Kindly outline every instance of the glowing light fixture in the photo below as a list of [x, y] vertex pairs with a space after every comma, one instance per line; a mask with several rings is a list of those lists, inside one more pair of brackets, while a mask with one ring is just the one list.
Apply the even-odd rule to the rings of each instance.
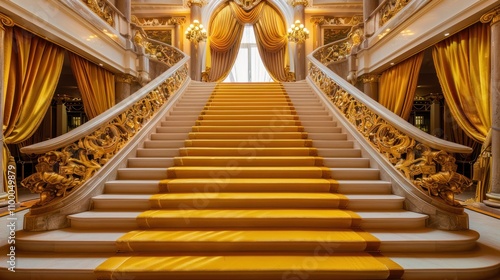
[[309, 39], [309, 32], [307, 28], [305, 28], [303, 24], [298, 20], [293, 24], [292, 24], [290, 28], [288, 30], [288, 39], [296, 43], [303, 43], [308, 37]]
[[194, 20], [193, 22], [188, 28], [185, 33], [187, 39], [194, 43], [198, 43], [207, 39], [207, 33], [202, 24], [200, 24], [198, 20]]

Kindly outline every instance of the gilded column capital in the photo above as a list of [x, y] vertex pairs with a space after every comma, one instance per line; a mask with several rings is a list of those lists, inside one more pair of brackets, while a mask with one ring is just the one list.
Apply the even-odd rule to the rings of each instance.
[[490, 22], [491, 25], [493, 25], [500, 21], [500, 6], [486, 13], [481, 16], [480, 20], [482, 23], [486, 23]]
[[191, 8], [193, 6], [199, 6], [201, 7], [207, 3], [207, 1], [205, 0], [187, 0], [186, 2], [187, 6]]
[[3, 29], [4, 29], [4, 26], [9, 26], [9, 27], [14, 25], [14, 21], [9, 17], [1, 13], [0, 14], [0, 28]]
[[123, 83], [132, 84], [132, 83], [135, 79], [135, 77], [129, 74], [116, 74], [115, 77], [115, 81], [119, 83]]
[[293, 7], [301, 5], [305, 7], [309, 5], [309, 2], [306, 0], [289, 0], [289, 4], [293, 6]]
[[327, 21], [324, 16], [313, 16], [312, 18], [311, 16], [310, 22], [317, 25], [322, 25], [327, 22]]
[[186, 18], [184, 17], [172, 17], [168, 22], [169, 24], [174, 25], [182, 25], [186, 23]]
[[380, 75], [376, 74], [364, 74], [366, 75], [362, 75], [360, 78], [364, 84], [369, 83], [377, 83], [379, 79]]

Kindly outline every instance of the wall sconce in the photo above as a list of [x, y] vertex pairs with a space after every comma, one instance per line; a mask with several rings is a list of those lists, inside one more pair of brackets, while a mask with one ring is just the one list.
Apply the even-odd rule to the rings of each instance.
[[205, 41], [207, 38], [207, 34], [202, 24], [200, 24], [198, 20], [194, 20], [193, 22], [188, 28], [185, 33], [187, 39], [194, 43], [198, 43], [201, 41]]
[[309, 32], [307, 28], [305, 28], [303, 24], [301, 24], [299, 20], [296, 20], [294, 24], [292, 24], [290, 28], [288, 30], [288, 40], [289, 40], [296, 43], [303, 43], [308, 37], [309, 39]]

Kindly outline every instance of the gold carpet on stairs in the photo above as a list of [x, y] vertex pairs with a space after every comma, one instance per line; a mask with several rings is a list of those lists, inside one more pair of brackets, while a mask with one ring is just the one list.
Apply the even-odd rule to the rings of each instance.
[[150, 196], [151, 209], [137, 216], [138, 229], [128, 233], [117, 240], [117, 254], [100, 265], [95, 271], [97, 279], [401, 279], [403, 272], [402, 267], [378, 253], [380, 242], [375, 237], [359, 229], [361, 218], [354, 212], [347, 209], [349, 202], [344, 195], [336, 193], [337, 184], [305, 132], [290, 100], [280, 83], [261, 84], [218, 84], [215, 89], [180, 151], [180, 156], [174, 159], [175, 166], [167, 169], [167, 178], [161, 181], [160, 193]]

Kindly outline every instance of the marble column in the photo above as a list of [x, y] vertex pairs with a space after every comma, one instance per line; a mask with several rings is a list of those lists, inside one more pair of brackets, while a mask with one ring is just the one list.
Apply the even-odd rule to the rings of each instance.
[[491, 58], [491, 83], [490, 87], [491, 117], [492, 121], [491, 128], [491, 154], [492, 158], [491, 169], [491, 188], [486, 194], [487, 200], [482, 201], [487, 205], [494, 207], [500, 208], [500, 54], [498, 51], [500, 48], [500, 6], [480, 17], [483, 23], [490, 22], [491, 28], [491, 50], [490, 54]]
[[[306, 63], [305, 52], [305, 42], [296, 42], [295, 69], [295, 77], [297, 81], [305, 79], [305, 67]], [[292, 5], [294, 9], [294, 22], [298, 20], [305, 25], [305, 8], [308, 4], [308, 1], [302, 0], [293, 0]]]
[[361, 76], [361, 79], [363, 83], [363, 92], [367, 95], [374, 100], [378, 102], [378, 87], [379, 75], [373, 74], [366, 74]]
[[[199, 43], [195, 42], [190, 42], [190, 63], [191, 67], [190, 72], [191, 79], [197, 81], [201, 81], [201, 74], [202, 70], [201, 68], [202, 64], [200, 60], [200, 52]], [[201, 9], [205, 1], [199, 0], [188, 0], [188, 6], [190, 7], [191, 21], [198, 20], [201, 24]]]
[[172, 45], [177, 48], [181, 50], [183, 50], [183, 36], [182, 27], [186, 20], [184, 17], [174, 17], [170, 20], [170, 24], [174, 24], [175, 28], [172, 40], [173, 40]]
[[378, 6], [379, 4], [379, 0], [363, 0], [363, 18], [365, 22], [372, 13]]
[[[0, 14], [0, 51], [0, 69], [0, 77], [5, 77], [4, 68], [4, 48], [5, 26], [13, 26], [14, 22], [8, 17], [1, 13]], [[8, 162], [3, 162], [3, 150], [0, 159], [0, 170], [1, 168], [0, 176], [0, 180], [2, 187], [0, 187], [0, 202], [6, 201], [8, 197], [7, 190], [9, 184], [5, 184], [5, 175], [3, 171], [3, 166], [8, 164]], [[4, 106], [3, 101], [4, 85], [3, 80], [0, 84], [0, 122], [3, 126], [3, 118]], [[3, 129], [0, 133], [0, 148], [3, 149], [4, 144], [4, 140]]]
[[130, 96], [132, 92], [131, 91], [131, 85], [134, 79], [135, 78], [131, 75], [127, 74], [119, 74], [115, 75], [115, 102], [118, 103]]
[[125, 17], [128, 22], [131, 22], [131, 0], [116, 0], [115, 5], [115, 6]]

